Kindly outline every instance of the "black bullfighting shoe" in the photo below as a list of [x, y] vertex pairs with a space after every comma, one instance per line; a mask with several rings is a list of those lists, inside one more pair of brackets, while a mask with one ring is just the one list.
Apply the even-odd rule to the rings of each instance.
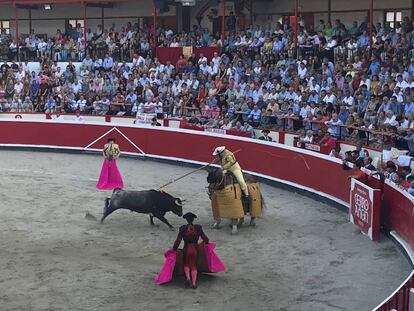
[[191, 281], [189, 280], [185, 280], [185, 284], [184, 282], [185, 288], [190, 288], [191, 286]]
[[246, 215], [250, 213], [250, 197], [245, 195], [243, 195], [242, 198], [242, 203], [245, 216]]

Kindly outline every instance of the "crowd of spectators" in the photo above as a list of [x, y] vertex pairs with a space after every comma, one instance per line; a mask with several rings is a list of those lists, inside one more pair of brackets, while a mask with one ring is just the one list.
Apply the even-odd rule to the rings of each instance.
[[366, 183], [368, 177], [378, 176], [382, 180], [387, 180], [395, 185], [402, 190], [406, 191], [412, 195], [414, 195], [414, 175], [410, 166], [407, 165], [398, 167], [395, 162], [390, 160], [377, 167], [373, 165], [373, 159], [368, 150], [363, 148], [363, 144], [358, 143], [355, 150], [344, 152], [346, 153], [341, 153], [339, 148], [337, 147], [332, 151], [331, 156], [343, 159], [343, 168], [346, 170], [354, 169], [354, 174], [349, 176], [349, 178], [354, 178]]
[[[157, 42], [153, 42], [153, 30], [148, 27], [141, 28], [130, 23], [118, 29], [113, 25], [107, 30], [100, 27], [95, 31], [88, 29], [85, 37], [80, 26], [67, 29], [63, 34], [59, 29], [53, 38], [40, 38], [33, 33], [17, 43], [5, 34], [1, 35], [1, 42], [9, 42], [9, 57], [12, 64], [3, 63], [0, 67], [0, 102], [2, 111], [73, 112], [78, 111], [82, 114], [151, 115], [161, 118], [166, 116], [184, 118], [191, 126], [248, 132], [254, 138], [256, 128], [295, 131], [304, 142], [329, 142], [339, 139], [365, 144], [382, 149], [399, 148], [414, 153], [414, 23], [406, 17], [401, 23], [397, 22], [394, 26], [378, 24], [372, 26], [373, 36], [369, 39], [367, 21], [346, 26], [338, 19], [333, 24], [321, 20], [316, 27], [308, 27], [300, 20], [296, 48], [293, 28], [287, 24], [271, 23], [264, 26], [251, 26], [244, 30], [227, 31], [223, 43], [219, 35], [195, 26], [190, 33], [176, 33], [168, 28], [157, 28]], [[186, 58], [182, 55], [176, 63], [160, 63], [154, 52], [154, 47], [186, 47], [220, 47], [223, 53], [217, 53], [210, 59], [201, 54]], [[39, 60], [40, 72], [29, 71], [28, 60]], [[66, 68], [59, 68], [59, 61], [68, 61]], [[78, 70], [71, 61], [81, 61], [81, 66]]]

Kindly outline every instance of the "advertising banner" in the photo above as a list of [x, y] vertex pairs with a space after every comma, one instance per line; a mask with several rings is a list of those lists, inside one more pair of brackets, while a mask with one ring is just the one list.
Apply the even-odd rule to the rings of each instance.
[[373, 241], [378, 241], [380, 237], [381, 195], [381, 190], [377, 189], [374, 189], [355, 179], [351, 179], [350, 204], [350, 221], [354, 224]]

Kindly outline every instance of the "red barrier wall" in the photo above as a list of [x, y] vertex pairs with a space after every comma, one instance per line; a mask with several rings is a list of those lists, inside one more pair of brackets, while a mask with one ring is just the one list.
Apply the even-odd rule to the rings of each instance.
[[[315, 152], [273, 143], [269, 143], [242, 137], [228, 136], [205, 132], [159, 127], [116, 126], [104, 124], [91, 124], [61, 123], [54, 121], [33, 122], [21, 121], [0, 121], [0, 145], [25, 146], [45, 146], [82, 149], [86, 147], [99, 150], [110, 136], [116, 138], [123, 152], [137, 153], [141, 152], [150, 157], [162, 157], [184, 161], [191, 161], [206, 163], [212, 160], [212, 152], [216, 146], [224, 145], [231, 150], [242, 150], [236, 155], [243, 169], [263, 177], [283, 182], [299, 188], [315, 192], [345, 205], [349, 203], [349, 182], [348, 177], [353, 172], [343, 170], [339, 160]], [[390, 229], [395, 230], [414, 250], [414, 230], [413, 199], [408, 195], [397, 189], [393, 185], [370, 179], [369, 184], [383, 188], [382, 222]], [[113, 131], [105, 135], [109, 130]]]
[[[146, 154], [203, 162], [210, 162], [212, 158], [212, 152], [216, 146], [225, 145], [231, 150], [242, 149], [237, 157], [242, 166], [246, 170], [310, 188], [346, 203], [349, 199], [348, 187], [339, 186], [348, 183], [347, 178], [350, 172], [342, 170], [337, 162], [327, 161], [328, 158], [316, 153], [276, 144], [270, 144], [247, 138], [214, 134], [210, 133], [168, 128], [117, 126], [117, 128]], [[51, 121], [38, 122], [2, 121], [0, 125], [0, 144], [35, 145], [47, 145], [63, 147], [85, 147], [112, 128], [114, 126], [106, 125], [63, 123]], [[119, 133], [115, 131], [108, 135], [116, 137], [123, 152], [138, 152], [136, 148]], [[89, 148], [101, 149], [106, 139], [101, 139]]]

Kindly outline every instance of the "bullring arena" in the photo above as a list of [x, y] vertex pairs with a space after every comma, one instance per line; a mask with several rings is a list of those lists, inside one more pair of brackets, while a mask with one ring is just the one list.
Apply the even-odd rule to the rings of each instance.
[[[277, 144], [252, 142], [248, 139], [164, 128], [156, 129], [143, 126], [113, 126], [94, 123], [78, 124], [49, 121], [0, 121], [0, 143], [7, 147], [41, 147], [53, 152], [39, 152], [24, 150], [2, 150], [0, 154], [1, 201], [1, 257], [0, 302], [3, 310], [371, 310], [392, 293], [411, 272], [411, 265], [398, 245], [382, 234], [380, 242], [371, 242], [350, 223], [346, 209], [334, 207], [332, 201], [321, 203], [322, 192], [332, 192], [334, 182], [346, 177], [339, 164], [307, 151], [287, 149]], [[317, 200], [297, 192], [293, 186], [283, 190], [274, 183], [275, 178], [263, 179], [261, 185], [267, 209], [256, 227], [242, 227], [237, 235], [231, 235], [227, 225], [220, 230], [208, 229], [212, 222], [210, 202], [206, 193], [206, 171], [199, 171], [167, 187], [166, 192], [186, 200], [184, 211], [192, 211], [199, 215], [198, 220], [211, 240], [217, 243], [217, 252], [226, 264], [227, 272], [215, 275], [201, 275], [198, 290], [187, 292], [180, 277], [165, 286], [155, 286], [154, 279], [163, 262], [163, 252], [172, 246], [177, 234], [157, 220], [155, 228], [150, 226], [148, 216], [118, 210], [101, 225], [98, 221], [102, 214], [105, 199], [111, 192], [97, 191], [95, 187], [101, 165], [102, 155], [85, 153], [73, 154], [67, 151], [98, 151], [108, 132], [117, 138], [124, 155], [117, 161], [127, 190], [153, 189], [192, 170], [182, 162], [199, 165], [208, 161], [215, 146], [224, 144], [233, 150], [246, 150], [237, 157], [247, 170], [263, 177], [272, 175], [303, 184], [302, 191], [314, 187], [313, 195]], [[332, 183], [309, 184], [309, 177], [314, 179], [320, 160], [324, 161], [326, 179]], [[176, 229], [183, 224], [183, 220], [169, 212], [166, 217]], [[263, 155], [278, 158], [281, 162], [270, 167]], [[249, 150], [254, 150], [261, 161], [249, 162]], [[346, 201], [346, 196], [337, 191], [337, 196]], [[290, 167], [290, 175], [285, 175], [285, 166]], [[296, 176], [295, 167], [301, 170]], [[150, 161], [162, 159], [169, 162]], [[163, 149], [163, 142], [169, 149]]]

